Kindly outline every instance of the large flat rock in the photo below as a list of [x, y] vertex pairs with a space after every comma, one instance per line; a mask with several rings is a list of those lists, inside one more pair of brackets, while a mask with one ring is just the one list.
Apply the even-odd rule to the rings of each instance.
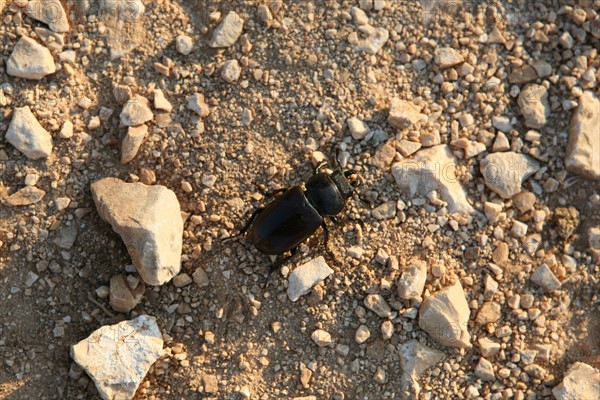
[[12, 53], [7, 62], [6, 67], [6, 74], [13, 76], [33, 80], [40, 80], [46, 76], [56, 72], [56, 68], [53, 57], [49, 49], [35, 41], [34, 39], [24, 36], [22, 36], [15, 46]]
[[448, 204], [448, 211], [472, 215], [476, 211], [467, 200], [466, 193], [456, 176], [457, 161], [447, 145], [440, 145], [418, 151], [414, 157], [393, 164], [391, 171], [394, 178], [399, 187], [408, 193], [408, 198], [412, 198], [417, 194], [424, 196], [436, 189], [441, 198]]
[[156, 323], [155, 318], [145, 315], [140, 315], [139, 317], [113, 325], [106, 325], [93, 332], [89, 337], [72, 346], [70, 353], [74, 361], [92, 378], [102, 399], [107, 400], [129, 400], [133, 398], [138, 387], [146, 375], [150, 367], [162, 354], [163, 342], [162, 335]]
[[467, 329], [470, 315], [470, 311], [463, 288], [459, 282], [453, 285], [434, 293], [423, 302], [419, 311], [419, 326], [424, 330], [433, 338], [444, 345], [461, 348], [468, 348], [472, 346], [470, 342], [470, 335]]
[[30, 0], [25, 8], [25, 12], [29, 17], [44, 23], [53, 31], [57, 33], [64, 33], [69, 31], [69, 24], [66, 12], [59, 0]]
[[160, 285], [170, 280], [179, 273], [181, 266], [181, 258], [183, 227], [183, 223], [180, 212], [180, 206], [175, 193], [162, 185], [148, 186], [141, 183], [127, 183], [116, 178], [104, 178], [92, 184], [91, 189], [93, 198], [101, 218], [111, 224], [113, 230], [119, 234], [124, 242], [135, 266], [145, 282], [151, 285]]

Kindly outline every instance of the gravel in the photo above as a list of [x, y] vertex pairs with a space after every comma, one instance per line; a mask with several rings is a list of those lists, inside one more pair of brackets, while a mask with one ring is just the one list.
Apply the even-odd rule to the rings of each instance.
[[[0, 34], [5, 73], [0, 81], [0, 221], [0, 263], [3, 267], [0, 326], [1, 380], [7, 397], [87, 400], [100, 397], [94, 376], [61, 351], [104, 328], [103, 350], [90, 364], [114, 374], [120, 370], [111, 351], [127, 354], [149, 336], [131, 340], [135, 332], [116, 332], [111, 327], [143, 315], [155, 316], [157, 339], [155, 357], [144, 362], [121, 397], [142, 399], [221, 398], [279, 399], [428, 398], [534, 399], [552, 397], [552, 391], [582, 398], [575, 391], [598, 372], [572, 365], [585, 364], [596, 370], [599, 257], [596, 229], [600, 225], [597, 162], [599, 16], [592, 3], [577, 0], [568, 4], [508, 2], [401, 2], [380, 0], [316, 3], [274, 1], [241, 2], [130, 1], [125, 10], [120, 2], [43, 2], [59, 7], [54, 14], [34, 13], [39, 1], [0, 2]], [[359, 185], [334, 222], [325, 217], [330, 239], [325, 249], [322, 228], [298, 246], [297, 255], [269, 277], [266, 269], [278, 256], [260, 254], [244, 235], [223, 241], [239, 232], [254, 210], [268, 205], [267, 193], [305, 183], [319, 161], [337, 169], [336, 157], [342, 169], [356, 169]], [[168, 189], [179, 205], [175, 211], [127, 186], [113, 207], [135, 231], [152, 222], [158, 234], [173, 235], [158, 252], [147, 235], [133, 247], [132, 238], [115, 233], [95, 206], [90, 184], [109, 177], [129, 185]], [[149, 286], [126, 314], [111, 308], [111, 279], [120, 275], [124, 298], [146, 284], [136, 266], [171, 250], [177, 267], [161, 285]], [[292, 302], [287, 292], [299, 267], [322, 256], [328, 277], [304, 283]], [[26, 106], [34, 118], [18, 130], [36, 130], [28, 143], [8, 140], [12, 122]], [[445, 339], [460, 336], [459, 348]], [[30, 159], [26, 150], [43, 149]]]

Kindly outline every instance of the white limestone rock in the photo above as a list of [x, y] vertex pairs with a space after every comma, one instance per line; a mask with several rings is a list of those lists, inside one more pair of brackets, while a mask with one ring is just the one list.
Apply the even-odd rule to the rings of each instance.
[[426, 346], [416, 340], [411, 340], [401, 345], [399, 355], [402, 368], [401, 387], [403, 393], [401, 398], [417, 399], [420, 391], [420, 387], [417, 378], [428, 369], [440, 362], [444, 357], [444, 353]]
[[351, 117], [346, 120], [347, 125], [350, 133], [352, 137], [356, 140], [361, 140], [368, 134], [370, 130], [367, 124], [363, 121], [357, 117]]
[[187, 108], [193, 111], [201, 117], [207, 117], [210, 113], [210, 108], [206, 103], [203, 95], [199, 93], [195, 93], [189, 98]]
[[172, 105], [166, 98], [163, 91], [160, 89], [155, 89], [154, 92], [154, 107], [158, 110], [164, 111], [168, 113], [172, 111], [173, 107]]
[[600, 180], [600, 100], [597, 95], [590, 91], [585, 91], [579, 99], [579, 105], [572, 115], [569, 127], [569, 139], [566, 152], [565, 163], [567, 170], [590, 179]]
[[334, 272], [327, 264], [325, 260], [321, 255], [296, 268], [289, 276], [287, 292], [288, 296], [292, 302], [296, 301], [303, 295], [307, 293], [315, 286], [326, 279], [330, 275]]
[[40, 80], [46, 76], [56, 72], [56, 66], [50, 50], [33, 39], [25, 36], [22, 36], [15, 46], [12, 53], [7, 62], [6, 67], [6, 74], [13, 76], [33, 80]]
[[531, 280], [538, 285], [544, 288], [546, 291], [551, 292], [560, 288], [561, 287], [561, 283], [548, 266], [547, 264], [543, 263], [537, 268], [531, 276]]
[[403, 272], [397, 283], [397, 292], [399, 297], [403, 299], [420, 299], [426, 282], [427, 272], [427, 266], [426, 262], [417, 259], [413, 259], [408, 267]]
[[109, 303], [113, 310], [123, 313], [128, 313], [140, 302], [145, 291], [145, 287], [144, 283], [139, 281], [139, 278], [120, 274], [110, 278], [110, 296]]
[[193, 48], [193, 42], [192, 38], [186, 35], [179, 35], [176, 39], [176, 47], [177, 51], [183, 55], [187, 56], [188, 55], [192, 52]]
[[440, 68], [445, 69], [454, 66], [463, 62], [464, 60], [463, 56], [456, 50], [450, 47], [445, 47], [436, 49], [434, 53], [434, 61]]
[[391, 314], [391, 308], [385, 300], [380, 294], [370, 294], [365, 297], [364, 302], [365, 306], [376, 314], [382, 318], [388, 318]]
[[453, 147], [458, 148], [462, 150], [464, 155], [463, 158], [468, 159], [476, 156], [480, 154], [486, 150], [485, 144], [476, 141], [472, 141], [465, 138], [462, 138], [454, 140], [449, 144]]
[[417, 194], [425, 196], [435, 189], [447, 204], [450, 212], [469, 214], [474, 214], [475, 210], [467, 200], [466, 194], [455, 174], [457, 163], [454, 156], [447, 145], [439, 145], [418, 151], [414, 157], [400, 161], [392, 165], [391, 172], [398, 186], [408, 193], [408, 198], [412, 198]]
[[229, 83], [233, 83], [237, 81], [240, 77], [242, 70], [238, 60], [234, 59], [225, 61], [223, 65], [221, 72], [221, 77]]
[[326, 331], [321, 329], [317, 329], [312, 333], [311, 338], [319, 347], [325, 347], [330, 345], [334, 342], [329, 332]]
[[28, 158], [32, 160], [36, 160], [48, 157], [51, 154], [53, 147], [51, 134], [43, 128], [29, 107], [25, 106], [14, 110], [13, 117], [5, 137], [8, 142], [16, 148]]
[[426, 121], [426, 116], [420, 113], [420, 110], [418, 106], [411, 102], [402, 100], [398, 98], [392, 98], [388, 118], [388, 122], [393, 126], [400, 129], [405, 129], [420, 121]]
[[600, 399], [600, 371], [587, 364], [580, 362], [576, 362], [570, 367], [561, 383], [552, 389], [552, 393], [557, 400], [569, 400]]
[[119, 16], [119, 22], [132, 22], [137, 20], [143, 16], [145, 12], [145, 6], [142, 0], [99, 0], [100, 9], [102, 14], [109, 14], [115, 16]]
[[44, 23], [53, 31], [57, 33], [64, 33], [69, 31], [69, 24], [67, 15], [60, 1], [58, 0], [30, 0], [25, 8], [25, 14], [31, 18]]
[[539, 164], [531, 157], [515, 152], [502, 152], [490, 154], [481, 161], [480, 169], [487, 186], [502, 197], [508, 199], [521, 192], [522, 182], [539, 170]]
[[146, 375], [151, 366], [163, 353], [163, 339], [155, 318], [145, 315], [141, 315], [134, 319], [120, 322], [114, 325], [106, 325], [93, 332], [89, 337], [72, 346], [69, 353], [73, 359], [93, 380], [101, 398], [105, 400], [129, 400], [133, 398], [138, 387]]
[[460, 348], [468, 348], [472, 346], [470, 342], [470, 335], [467, 329], [470, 314], [470, 310], [461, 284], [458, 282], [453, 285], [434, 293], [423, 302], [420, 308], [419, 315], [419, 326], [424, 330], [433, 338], [442, 344]]
[[2, 199], [2, 203], [8, 206], [22, 206], [27, 205], [34, 204], [42, 200], [45, 196], [46, 192], [34, 186], [26, 186], [6, 198]]
[[397, 203], [390, 200], [380, 205], [371, 211], [371, 215], [375, 218], [381, 220], [389, 219], [393, 218], [396, 214], [397, 208]]
[[244, 21], [235, 11], [230, 11], [223, 19], [219, 25], [214, 31], [211, 39], [209, 42], [209, 46], [213, 48], [223, 48], [232, 46], [238, 39], [243, 31]]
[[523, 90], [520, 93], [517, 101], [521, 112], [525, 120], [525, 125], [530, 128], [538, 129], [543, 127], [545, 125], [550, 114], [550, 107], [548, 101], [548, 95], [547, 90], [544, 86], [535, 84], [530, 84]]
[[483, 381], [493, 381], [495, 378], [495, 376], [493, 368], [493, 364], [482, 356], [479, 360], [478, 364], [475, 369], [475, 375]]
[[359, 30], [363, 33], [367, 35], [367, 37], [363, 39], [358, 39], [357, 49], [365, 52], [369, 54], [374, 55], [385, 45], [389, 38], [389, 31], [386, 29], [380, 27], [376, 28], [372, 26], [367, 24], [359, 27]]
[[144, 124], [137, 126], [130, 126], [126, 135], [123, 139], [121, 149], [121, 163], [126, 164], [135, 158], [139, 150], [139, 149], [148, 133], [148, 126]]
[[153, 120], [153, 114], [149, 106], [149, 102], [144, 96], [136, 95], [127, 101], [124, 106], [120, 115], [121, 124], [126, 127], [137, 126]]
[[179, 203], [174, 193], [165, 187], [160, 185], [148, 186], [141, 183], [127, 183], [115, 178], [105, 178], [95, 182], [91, 186], [92, 195], [101, 218], [111, 224], [113, 230], [119, 234], [125, 243], [134, 265], [145, 282], [154, 286], [163, 284], [179, 273], [181, 266], [181, 260], [183, 225]]

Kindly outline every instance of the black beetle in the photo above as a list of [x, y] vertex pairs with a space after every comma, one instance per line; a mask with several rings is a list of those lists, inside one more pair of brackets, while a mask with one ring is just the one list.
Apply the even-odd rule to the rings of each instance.
[[245, 225], [236, 236], [224, 238], [224, 240], [238, 237], [250, 230], [248, 237], [258, 250], [268, 255], [281, 255], [290, 250], [291, 254], [278, 260], [269, 266], [269, 274], [278, 269], [295, 255], [299, 245], [315, 233], [319, 227], [323, 228], [325, 236], [324, 245], [327, 249], [329, 231], [325, 222], [325, 217], [335, 221], [335, 215], [339, 214], [345, 207], [346, 200], [351, 197], [359, 180], [349, 178], [358, 173], [354, 170], [348, 170], [344, 172], [338, 169], [329, 174], [321, 171], [328, 163], [324, 162], [316, 167], [314, 175], [305, 184], [305, 191], [299, 185], [288, 189], [279, 189], [269, 194], [269, 197], [282, 193], [266, 206], [255, 210]]

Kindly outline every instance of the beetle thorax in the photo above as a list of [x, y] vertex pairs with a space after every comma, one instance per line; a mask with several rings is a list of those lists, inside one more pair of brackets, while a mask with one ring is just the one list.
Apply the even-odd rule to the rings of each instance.
[[[338, 170], [331, 174], [322, 173], [318, 173], [312, 176], [305, 185], [306, 189], [305, 193], [309, 201], [322, 216], [334, 216], [341, 212], [344, 208], [346, 199], [352, 194], [352, 188], [349, 184], [344, 176]], [[348, 195], [348, 186], [350, 192]]]

